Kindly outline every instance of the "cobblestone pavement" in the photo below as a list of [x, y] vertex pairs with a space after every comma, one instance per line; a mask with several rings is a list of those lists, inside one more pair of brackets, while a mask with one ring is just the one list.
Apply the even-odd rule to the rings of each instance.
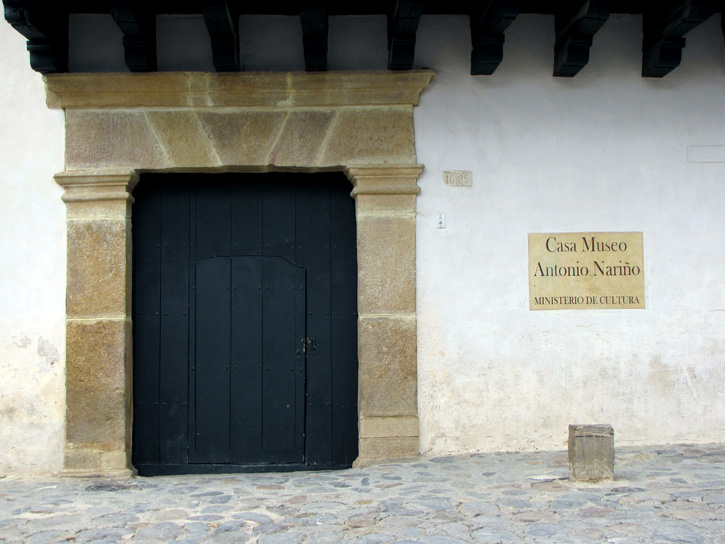
[[49, 543], [149, 542], [294, 544], [303, 543], [421, 543], [425, 544], [537, 542], [681, 543], [725, 543], [725, 444], [652, 448], [617, 448], [614, 482], [593, 484], [569, 483], [566, 452], [479, 454], [393, 462], [342, 471], [141, 478], [120, 481], [63, 479], [49, 481], [0, 479], [0, 542]]

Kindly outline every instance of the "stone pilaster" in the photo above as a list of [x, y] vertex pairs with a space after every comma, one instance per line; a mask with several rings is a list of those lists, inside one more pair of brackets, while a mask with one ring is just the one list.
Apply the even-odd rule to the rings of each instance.
[[67, 352], [66, 363], [66, 448], [63, 474], [69, 476], [127, 477], [132, 475], [130, 456], [132, 411], [131, 396], [132, 381], [131, 304], [131, 224], [130, 209], [133, 199], [130, 193], [137, 180], [136, 176], [129, 173], [113, 175], [90, 175], [83, 173], [64, 172], [55, 176], [56, 181], [66, 189], [62, 200], [66, 201], [68, 250], [66, 311]]
[[359, 462], [369, 459], [417, 456], [418, 449], [416, 302], [416, 242], [415, 235], [417, 180], [423, 167], [419, 165], [385, 166], [349, 167], [346, 172], [354, 187], [352, 194], [356, 201], [358, 253], [359, 431]]

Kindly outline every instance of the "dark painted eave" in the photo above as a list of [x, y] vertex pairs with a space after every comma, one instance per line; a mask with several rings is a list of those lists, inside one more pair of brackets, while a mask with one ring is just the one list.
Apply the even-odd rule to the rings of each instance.
[[299, 17], [303, 35], [302, 46], [307, 71], [323, 71], [327, 69], [328, 17], [342, 15], [380, 15], [388, 18], [388, 69], [406, 70], [413, 68], [419, 19], [426, 15], [464, 15], [470, 18], [471, 34], [471, 75], [492, 75], [504, 59], [506, 29], [521, 14], [547, 14], [555, 16], [554, 76], [573, 77], [588, 63], [590, 49], [597, 33], [613, 13], [641, 14], [643, 21], [642, 77], [663, 77], [679, 65], [686, 42], [685, 34], [717, 13], [722, 13], [725, 5], [722, 0], [479, 0], [475, 2], [459, 0], [270, 0], [263, 3], [238, 0], [71, 0], [43, 3], [36, 0], [3, 0], [6, 20], [27, 39], [31, 68], [42, 73], [64, 72], [68, 70], [69, 19], [75, 14], [110, 14], [122, 32], [126, 64], [131, 72], [156, 71], [156, 17], [160, 15], [194, 14], [203, 16], [211, 41], [214, 65], [217, 71], [240, 71], [239, 48], [239, 19], [249, 15], [283, 15]]

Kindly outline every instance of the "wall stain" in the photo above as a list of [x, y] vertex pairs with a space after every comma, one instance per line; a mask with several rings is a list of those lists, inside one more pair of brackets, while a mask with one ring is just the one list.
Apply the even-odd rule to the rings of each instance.
[[14, 348], [12, 347], [24, 349], [29, 347], [32, 342], [31, 338], [25, 335], [18, 336], [13, 336], [13, 341], [7, 347]]
[[41, 336], [38, 341], [37, 353], [42, 359], [40, 366], [53, 367], [59, 362], [59, 352], [55, 346]]
[[648, 377], [648, 380], [651, 386], [660, 394], [664, 396], [669, 396], [675, 390], [675, 384], [672, 376], [673, 370], [671, 367], [663, 363], [660, 355], [656, 355], [652, 359], [649, 364], [651, 371]]

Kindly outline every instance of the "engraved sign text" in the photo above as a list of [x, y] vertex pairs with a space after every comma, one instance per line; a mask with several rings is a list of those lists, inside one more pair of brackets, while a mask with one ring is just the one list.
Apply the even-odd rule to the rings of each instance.
[[645, 309], [643, 242], [642, 232], [614, 233], [592, 233], [567, 233], [529, 234], [529, 289], [531, 310], [583, 309]]

